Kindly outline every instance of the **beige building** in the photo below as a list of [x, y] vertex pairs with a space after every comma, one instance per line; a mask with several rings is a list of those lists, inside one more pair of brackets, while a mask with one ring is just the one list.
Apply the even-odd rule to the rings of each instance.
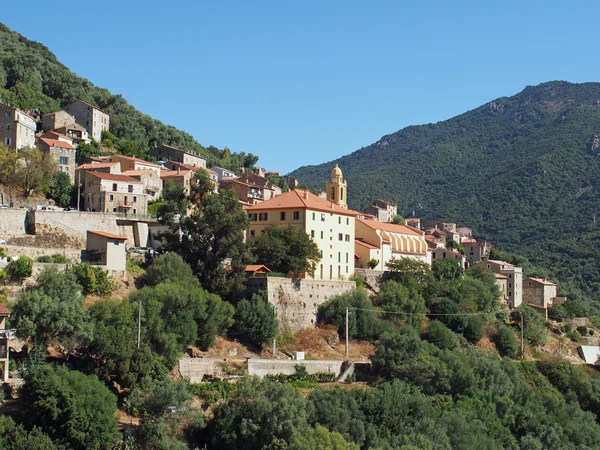
[[462, 244], [464, 251], [465, 256], [466, 256], [470, 266], [480, 262], [488, 258], [491, 250], [491, 246], [488, 242], [480, 240], [478, 241], [473, 240], [467, 241], [463, 240]]
[[162, 189], [164, 190], [169, 182], [172, 182], [175, 186], [179, 186], [183, 187], [184, 193], [189, 196], [191, 192], [191, 188], [193, 180], [194, 171], [190, 170], [183, 170], [179, 169], [177, 170], [162, 170], [160, 173], [160, 177], [162, 184]]
[[[408, 258], [417, 260], [426, 263], [430, 263], [427, 250], [428, 246], [423, 231], [404, 225], [400, 225], [357, 218], [355, 231], [356, 239], [355, 252], [358, 258], [357, 267], [368, 267], [367, 263], [375, 255], [379, 255], [378, 264], [374, 269], [381, 270], [386, 270], [386, 264], [393, 259]], [[368, 247], [363, 244], [368, 244]]]
[[218, 178], [219, 181], [224, 178], [237, 178], [237, 177], [234, 172], [228, 169], [223, 168], [216, 166], [209, 168], [217, 174]]
[[367, 214], [373, 215], [377, 221], [384, 222], [392, 222], [393, 218], [397, 215], [397, 203], [390, 202], [383, 200], [373, 200], [371, 205], [363, 211]]
[[76, 120], [75, 116], [66, 111], [62, 110], [42, 115], [42, 132], [52, 131], [62, 127], [70, 126], [75, 124]]
[[37, 127], [34, 119], [22, 111], [15, 108], [7, 104], [0, 102], [0, 141], [9, 148], [13, 148], [17, 150], [27, 147], [35, 147], [35, 135]]
[[160, 165], [134, 157], [117, 154], [109, 156], [108, 161], [113, 162], [118, 162], [120, 165], [121, 173], [132, 170], [136, 171], [149, 169], [154, 171], [159, 177], [162, 169]]
[[330, 179], [326, 183], [326, 190], [327, 200], [328, 200], [343, 208], [347, 208], [347, 180], [344, 179], [341, 169], [336, 165], [332, 171]]
[[148, 195], [148, 199], [149, 201], [157, 199], [162, 194], [163, 184], [161, 177], [154, 170], [148, 169], [143, 170], [127, 170], [121, 173], [126, 176], [129, 176], [142, 182], [144, 186], [144, 193]]
[[425, 223], [425, 228], [435, 228], [442, 231], [451, 231], [456, 232], [456, 223], [443, 222], [437, 221], [429, 221]]
[[450, 249], [436, 247], [430, 250], [431, 256], [431, 262], [441, 259], [450, 259], [456, 261], [463, 269], [467, 269], [469, 266], [467, 261], [465, 255]]
[[498, 274], [500, 273], [495, 273], [496, 283], [498, 286], [502, 294], [502, 302], [506, 304], [508, 304], [508, 278], [506, 275]]
[[87, 230], [86, 250], [89, 259], [99, 264], [106, 266], [106, 270], [119, 271], [125, 271], [126, 267], [126, 252], [125, 243], [127, 239], [126, 237], [113, 234], [102, 231], [94, 230]]
[[525, 278], [523, 286], [523, 301], [532, 306], [546, 309], [552, 306], [554, 300], [557, 296], [557, 285], [554, 283], [545, 279], [530, 277]]
[[109, 115], [97, 107], [81, 100], [77, 100], [64, 108], [65, 111], [75, 117], [76, 121], [86, 128], [89, 134], [89, 137], [99, 142], [101, 141], [101, 135], [103, 131], [109, 131]]
[[285, 226], [290, 225], [303, 229], [319, 247], [321, 260], [315, 263], [315, 279], [326, 280], [336, 280], [350, 277], [354, 272], [355, 218], [357, 213], [342, 207], [332, 202], [321, 198], [305, 190], [294, 190], [253, 206], [247, 209], [250, 220], [248, 238], [258, 235], [269, 225]]
[[273, 184], [266, 178], [262, 176], [252, 173], [248, 173], [241, 176], [237, 179], [242, 182], [247, 183], [252, 186], [256, 186], [264, 190], [264, 200], [268, 200], [282, 193], [282, 189], [278, 186]]
[[62, 140], [41, 137], [38, 141], [37, 146], [41, 152], [48, 155], [58, 163], [59, 171], [63, 172], [69, 175], [71, 182], [73, 183], [75, 179], [75, 171], [76, 149], [70, 144]]
[[523, 298], [523, 274], [522, 269], [504, 261], [490, 260], [485, 260], [478, 263], [483, 265], [488, 269], [492, 270], [496, 274], [507, 276], [507, 288], [508, 292], [506, 296], [506, 303], [509, 309], [517, 308], [522, 304]]
[[147, 207], [148, 203], [147, 196], [144, 192], [144, 186], [142, 182], [131, 177], [120, 174], [114, 174], [87, 170], [84, 176], [85, 181], [83, 191], [83, 196], [84, 210], [95, 212], [118, 213], [143, 215], [147, 214]]
[[170, 161], [182, 163], [188, 165], [194, 166], [198, 168], [207, 168], [207, 160], [203, 157], [194, 153], [190, 152], [166, 145], [161, 145], [151, 150], [150, 149], [150, 154], [156, 158], [160, 162], [165, 162]]
[[75, 172], [75, 186], [85, 182], [85, 176], [88, 171], [105, 173], [112, 174], [121, 174], [120, 164], [116, 162], [105, 162], [101, 163], [87, 163], [76, 167]]
[[420, 218], [416, 218], [412, 217], [413, 218], [406, 218], [405, 221], [405, 225], [410, 226], [414, 228], [421, 229], [421, 222]]

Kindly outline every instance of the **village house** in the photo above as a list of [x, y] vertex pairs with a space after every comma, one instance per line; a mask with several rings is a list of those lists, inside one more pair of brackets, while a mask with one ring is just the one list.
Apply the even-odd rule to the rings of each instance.
[[139, 171], [140, 170], [152, 170], [159, 176], [162, 169], [160, 165], [138, 158], [117, 154], [109, 156], [108, 161], [113, 162], [119, 162], [122, 173], [131, 170]]
[[99, 172], [111, 174], [121, 174], [120, 165], [118, 162], [95, 162], [93, 163], [87, 163], [76, 167], [75, 172], [75, 185], [83, 189], [82, 183], [85, 183], [85, 176], [87, 172]]
[[425, 223], [425, 227], [426, 229], [431, 228], [435, 228], [442, 231], [451, 231], [456, 232], [456, 223], [445, 222], [435, 221], [429, 221]]
[[104, 266], [106, 270], [115, 271], [126, 271], [126, 251], [125, 247], [126, 237], [98, 230], [87, 230], [86, 251], [89, 260]]
[[[286, 226], [290, 225], [303, 229], [313, 240], [319, 248], [322, 260], [315, 264], [314, 278], [321, 280], [337, 280], [350, 277], [354, 272], [355, 222], [357, 212], [347, 209], [345, 201], [337, 193], [341, 187], [346, 187], [345, 183], [341, 186], [328, 181], [328, 192], [332, 187], [336, 193], [336, 201], [332, 201], [321, 198], [305, 190], [299, 190], [289, 191], [269, 200], [250, 207], [247, 210], [250, 220], [248, 239], [264, 231], [268, 225]], [[336, 166], [332, 172], [332, 179], [343, 180], [340, 169]]]
[[456, 229], [456, 231], [459, 235], [459, 240], [461, 244], [464, 240], [469, 240], [473, 238], [472, 229], [468, 227], [460, 227]]
[[517, 308], [522, 304], [523, 298], [523, 274], [522, 269], [504, 261], [490, 260], [485, 260], [478, 263], [491, 270], [496, 274], [507, 276], [507, 288], [508, 292], [506, 296], [506, 303], [509, 309]]
[[84, 176], [83, 193], [84, 210], [95, 212], [118, 213], [143, 215], [147, 214], [147, 209], [148, 203], [147, 196], [144, 192], [144, 186], [142, 182], [134, 178], [124, 175], [87, 170]]
[[194, 171], [188, 169], [184, 170], [180, 169], [176, 170], [167, 170], [163, 169], [160, 173], [160, 177], [162, 184], [162, 189], [164, 190], [169, 182], [172, 182], [176, 186], [184, 187], [183, 188], [185, 195], [189, 195], [191, 192], [191, 187], [193, 180]]
[[465, 256], [458, 252], [450, 249], [437, 247], [430, 250], [432, 265], [435, 260], [444, 259], [450, 259], [455, 261], [459, 264], [462, 269], [468, 269], [469, 265]]
[[151, 169], [144, 169], [142, 170], [127, 170], [121, 173], [124, 175], [131, 177], [143, 183], [144, 188], [144, 192], [148, 197], [148, 201], [156, 200], [162, 194], [163, 186], [163, 182], [159, 174], [155, 171]]
[[491, 250], [491, 245], [487, 241], [479, 240], [473, 240], [467, 241], [463, 240], [462, 244], [464, 252], [470, 267], [479, 262], [488, 258]]
[[237, 177], [234, 172], [230, 170], [216, 166], [209, 168], [217, 174], [218, 178], [219, 181], [223, 179], [224, 178], [237, 178]]
[[495, 277], [496, 283], [500, 290], [502, 294], [502, 299], [501, 299], [504, 304], [508, 304], [508, 276], [497, 273], [494, 273]]
[[377, 259], [378, 263], [375, 269], [386, 270], [386, 266], [392, 259], [409, 258], [426, 263], [430, 263], [427, 250], [428, 246], [423, 231], [404, 225], [400, 225], [357, 218], [355, 233], [356, 237], [355, 246], [355, 252], [358, 258], [357, 267], [367, 267], [370, 259]]
[[64, 110], [75, 117], [76, 121], [85, 127], [90, 137], [98, 142], [101, 142], [101, 136], [103, 131], [108, 131], [110, 118], [108, 114], [97, 107], [81, 100], [76, 100], [76, 101], [64, 107]]
[[397, 203], [393, 202], [389, 202], [384, 200], [373, 200], [370, 206], [366, 207], [364, 211], [367, 215], [368, 214], [375, 216], [375, 220], [382, 222], [392, 222], [393, 218], [397, 215]]
[[173, 161], [200, 168], [207, 168], [207, 159], [194, 153], [163, 144], [151, 150], [148, 152], [158, 160], [156, 161], [162, 162]]
[[548, 309], [554, 305], [564, 303], [566, 298], [557, 296], [557, 285], [554, 283], [544, 278], [528, 277], [524, 279], [523, 288], [523, 301], [543, 314], [548, 318]]
[[53, 139], [49, 137], [42, 137], [38, 140], [37, 145], [38, 149], [43, 153], [47, 155], [58, 163], [59, 171], [66, 173], [73, 183], [75, 179], [75, 171], [76, 149], [65, 139]]
[[0, 103], [0, 141], [9, 148], [13, 148], [17, 150], [28, 147], [35, 147], [35, 135], [37, 127], [34, 119], [24, 112], [4, 103]]
[[265, 196], [264, 200], [269, 200], [269, 199], [279, 195], [282, 193], [282, 189], [278, 186], [273, 184], [266, 178], [262, 176], [252, 173], [247, 173], [236, 179], [242, 182], [247, 183], [252, 186], [257, 186], [263, 189]]
[[259, 186], [254, 186], [234, 178], [222, 178], [219, 183], [219, 189], [233, 189], [241, 204], [248, 206], [257, 204], [263, 202], [265, 198], [265, 190]]
[[59, 111], [47, 114], [42, 116], [42, 131], [45, 132], [53, 131], [70, 139], [72, 144], [76, 149], [80, 143], [90, 143], [90, 139], [87, 130], [81, 125], [77, 123], [75, 117], [65, 111]]
[[406, 218], [405, 221], [405, 225], [410, 226], [414, 228], [421, 229], [421, 223], [420, 218], [416, 218], [412, 217], [414, 218]]

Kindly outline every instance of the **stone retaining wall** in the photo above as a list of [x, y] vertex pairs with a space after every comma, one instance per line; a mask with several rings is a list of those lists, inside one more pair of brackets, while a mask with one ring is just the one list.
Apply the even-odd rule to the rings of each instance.
[[249, 375], [254, 375], [262, 378], [267, 375], [273, 375], [282, 374], [291, 375], [296, 372], [295, 368], [298, 364], [306, 369], [307, 373], [312, 374], [320, 372], [335, 373], [338, 377], [341, 373], [344, 361], [340, 360], [286, 360], [264, 359], [256, 359], [252, 358], [248, 360], [248, 371]]

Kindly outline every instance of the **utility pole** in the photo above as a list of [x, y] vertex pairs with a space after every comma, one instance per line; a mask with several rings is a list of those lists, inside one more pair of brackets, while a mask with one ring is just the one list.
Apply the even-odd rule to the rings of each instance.
[[276, 358], [276, 338], [273, 338], [273, 358]]
[[524, 320], [523, 311], [520, 311], [521, 331], [521, 359], [524, 359]]
[[137, 340], [137, 348], [140, 348], [141, 334], [141, 298], [139, 302], [138, 313], [138, 321]]
[[347, 306], [346, 310], [345, 321], [345, 351], [346, 359], [349, 359], [349, 338], [348, 333], [349, 335], [349, 309]]

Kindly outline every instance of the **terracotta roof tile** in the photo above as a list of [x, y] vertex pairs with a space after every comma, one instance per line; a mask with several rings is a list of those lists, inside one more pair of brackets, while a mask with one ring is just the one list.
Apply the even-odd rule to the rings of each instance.
[[40, 138], [41, 142], [42, 141], [51, 147], [55, 147], [69, 149], [74, 150], [74, 147], [66, 142], [48, 138]]
[[359, 239], [355, 239], [355, 244], [357, 244], [365, 247], [371, 249], [379, 249], [379, 247], [372, 245], [363, 241]]
[[305, 209], [356, 217], [359, 213], [355, 211], [343, 208], [313, 194], [308, 191], [297, 189], [282, 194], [259, 204], [251, 206], [248, 210], [254, 212], [277, 209]]
[[264, 265], [256, 264], [254, 265], [247, 265], [245, 269], [246, 272], [255, 272], [264, 268], [267, 272], [271, 272], [271, 270], [267, 267]]
[[113, 174], [101, 172], [98, 172], [87, 170], [86, 173], [101, 179], [116, 181], [120, 181], [132, 183], [141, 183], [140, 181], [131, 177], [119, 174]]
[[83, 164], [77, 167], [76, 166], [76, 170], [87, 170], [94, 169], [109, 168], [119, 164], [118, 162], [109, 162], [107, 163], [89, 163]]
[[117, 235], [97, 230], [89, 230], [86, 232], [113, 239], [125, 240], [128, 239], [124, 236]]
[[357, 218], [357, 221], [375, 230], [380, 230], [388, 232], [413, 235], [418, 236], [424, 236], [424, 233], [417, 229], [409, 226], [403, 225], [399, 225], [390, 223], [373, 221]]
[[550, 281], [544, 279], [532, 277], [529, 277], [529, 279], [544, 285], [551, 286], [556, 286], [556, 283], [554, 283]]

